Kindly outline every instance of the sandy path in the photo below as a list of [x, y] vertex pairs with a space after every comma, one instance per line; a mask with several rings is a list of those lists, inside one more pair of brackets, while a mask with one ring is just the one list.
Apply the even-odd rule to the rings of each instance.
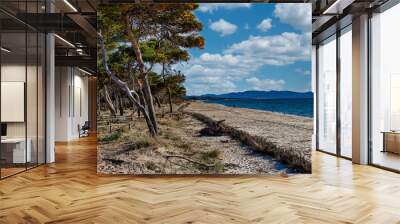
[[255, 139], [258, 144], [261, 151], [266, 151], [274, 153], [277, 158], [294, 165], [303, 167], [306, 170], [311, 170], [311, 142], [313, 130], [313, 120], [310, 118], [262, 111], [250, 109], [227, 107], [222, 105], [205, 103], [196, 101], [191, 103], [185, 110], [186, 112], [203, 116], [215, 121], [225, 120], [222, 124], [230, 129], [237, 130], [243, 133], [250, 138]]

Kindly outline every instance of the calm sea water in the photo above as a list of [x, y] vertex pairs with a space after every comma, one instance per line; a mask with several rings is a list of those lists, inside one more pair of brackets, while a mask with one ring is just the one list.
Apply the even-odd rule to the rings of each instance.
[[313, 99], [270, 99], [266, 100], [252, 99], [208, 99], [203, 102], [220, 104], [231, 107], [235, 107], [253, 109], [268, 111], [301, 116], [309, 117], [313, 117]]

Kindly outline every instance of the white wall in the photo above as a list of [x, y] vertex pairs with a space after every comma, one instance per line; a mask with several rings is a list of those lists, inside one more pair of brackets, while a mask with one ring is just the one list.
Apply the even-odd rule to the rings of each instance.
[[69, 112], [69, 94], [68, 96], [69, 90], [70, 79], [69, 74], [69, 69], [66, 67], [56, 67], [55, 70], [55, 128], [55, 141], [68, 141], [69, 126], [68, 122]]
[[[1, 67], [1, 81], [12, 81], [25, 82], [26, 68], [24, 63], [24, 65], [14, 64], [3, 64]], [[25, 122], [10, 122], [12, 123], [7, 123], [7, 136], [10, 137], [25, 137]], [[1, 110], [7, 110], [7, 108], [1, 108]]]
[[56, 79], [55, 86], [56, 84], [55, 99], [55, 141], [68, 141], [79, 138], [78, 125], [82, 126], [86, 120], [88, 122], [88, 78], [81, 72], [78, 69], [70, 67], [56, 67]]
[[[78, 126], [78, 125], [82, 126], [85, 122], [86, 121], [88, 121], [88, 77], [86, 76], [82, 76], [83, 73], [82, 73], [75, 69], [74, 72], [75, 73], [74, 78], [74, 84], [73, 82], [74, 88], [73, 96], [74, 102], [74, 106], [73, 110], [75, 110], [75, 113], [73, 113], [72, 126], [72, 136], [77, 137], [79, 137]], [[78, 71], [78, 75], [76, 74]]]
[[[7, 138], [23, 138], [27, 137], [30, 143], [29, 148], [31, 148], [32, 162], [36, 162], [37, 158], [39, 163], [44, 163], [45, 144], [44, 139], [45, 132], [44, 128], [45, 124], [44, 115], [44, 90], [43, 88], [44, 84], [43, 79], [44, 75], [40, 66], [32, 65], [25, 66], [25, 64], [11, 63], [4, 63], [1, 67], [1, 82], [20, 82], [26, 84], [26, 98], [19, 107], [1, 106], [2, 114], [9, 113], [21, 114], [23, 120], [16, 122], [5, 122], [7, 125]], [[3, 92], [6, 90], [2, 88], [2, 98], [7, 97], [7, 94], [12, 94], [9, 92]], [[22, 89], [17, 90], [20, 94], [25, 95], [25, 90], [23, 86]], [[24, 116], [26, 112], [26, 121]], [[25, 99], [25, 96], [20, 97]]]

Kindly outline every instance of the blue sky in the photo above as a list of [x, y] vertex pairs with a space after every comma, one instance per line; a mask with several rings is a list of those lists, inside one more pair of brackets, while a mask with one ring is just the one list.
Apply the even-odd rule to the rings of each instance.
[[204, 24], [201, 34], [205, 39], [205, 48], [201, 50], [197, 49], [189, 49], [191, 57], [190, 62], [176, 65], [175, 69], [181, 70], [187, 77], [185, 84], [189, 95], [199, 95], [209, 93], [221, 93], [251, 90], [277, 90], [310, 91], [311, 82], [311, 4], [303, 4], [233, 3], [204, 3], [195, 11], [195, 15]]

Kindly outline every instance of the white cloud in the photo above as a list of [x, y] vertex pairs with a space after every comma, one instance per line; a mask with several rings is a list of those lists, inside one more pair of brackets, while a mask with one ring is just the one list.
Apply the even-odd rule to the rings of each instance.
[[188, 95], [202, 95], [208, 93], [221, 94], [219, 93], [233, 92], [237, 90], [237, 88], [233, 81], [226, 80], [221, 76], [206, 76], [204, 77], [198, 77], [192, 78], [186, 82], [185, 81], [185, 85], [188, 91]]
[[262, 20], [260, 24], [257, 27], [259, 30], [263, 32], [267, 32], [272, 26], [272, 20], [271, 18], [267, 18], [267, 19]]
[[221, 8], [226, 9], [230, 9], [245, 8], [249, 8], [251, 7], [251, 3], [203, 3], [199, 6], [198, 10], [205, 13], [211, 13]]
[[283, 23], [289, 24], [290, 25], [294, 28], [300, 30], [310, 32], [311, 28], [312, 19], [311, 18], [312, 13], [311, 12], [311, 4], [307, 3], [302, 4], [300, 3], [283, 3], [279, 4], [276, 4], [275, 10], [274, 11], [274, 15]]
[[249, 30], [250, 28], [249, 24], [246, 23], [244, 27], [245, 30]]
[[253, 90], [261, 90], [265, 91], [274, 90], [282, 90], [285, 83], [285, 81], [283, 80], [262, 79], [259, 79], [255, 77], [253, 77], [246, 79], [246, 82], [253, 86]]
[[247, 89], [273, 89], [277, 90], [282, 89], [285, 85], [284, 80], [256, 79], [253, 78], [262, 67], [267, 65], [282, 66], [292, 64], [298, 61], [310, 61], [311, 37], [309, 33], [302, 34], [290, 33], [283, 33], [279, 35], [251, 36], [245, 40], [232, 45], [220, 53], [204, 53], [197, 57], [191, 56], [189, 63], [175, 65], [174, 69], [181, 70], [187, 77], [185, 84], [188, 90], [188, 95], [198, 95], [206, 93], [220, 93], [245, 90], [243, 84], [245, 84]]
[[311, 75], [311, 71], [306, 69], [298, 68], [294, 70], [296, 71], [294, 72], [296, 72], [303, 75]]
[[223, 53], [241, 56], [241, 57], [257, 61], [257, 63], [273, 65], [286, 65], [291, 64], [297, 61], [306, 61], [310, 60], [310, 53], [311, 39], [309, 34], [299, 34], [286, 32], [279, 35], [269, 36], [250, 36], [247, 40], [234, 44], [226, 50]]
[[230, 54], [221, 55], [219, 54], [213, 54], [205, 53], [201, 55], [200, 58], [203, 62], [219, 62], [228, 64], [233, 65], [237, 64], [238, 62], [239, 64], [239, 59]]
[[210, 24], [210, 29], [216, 32], [220, 33], [220, 36], [224, 36], [233, 34], [237, 29], [237, 26], [224, 20], [225, 19], [221, 19], [217, 21]]
[[197, 58], [192, 58], [188, 64], [178, 65], [176, 69], [184, 71], [184, 75], [185, 74], [191, 77], [199, 77], [214, 76], [212, 77], [220, 76], [224, 76], [226, 80], [236, 80], [246, 75], [249, 71], [253, 71], [256, 67], [247, 63], [242, 63], [241, 58], [228, 54], [216, 54], [204, 53]]

